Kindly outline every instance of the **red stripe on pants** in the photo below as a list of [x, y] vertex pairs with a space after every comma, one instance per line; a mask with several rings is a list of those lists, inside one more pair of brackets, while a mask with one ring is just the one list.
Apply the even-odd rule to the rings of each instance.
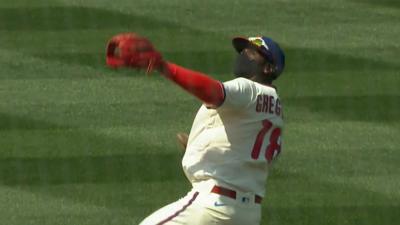
[[190, 206], [194, 201], [197, 197], [199, 193], [200, 192], [195, 192], [191, 199], [190, 199], [188, 203], [183, 206], [182, 209], [179, 210], [169, 217], [157, 224], [158, 225], [162, 225], [170, 221], [176, 217], [181, 213], [186, 210], [186, 208]]

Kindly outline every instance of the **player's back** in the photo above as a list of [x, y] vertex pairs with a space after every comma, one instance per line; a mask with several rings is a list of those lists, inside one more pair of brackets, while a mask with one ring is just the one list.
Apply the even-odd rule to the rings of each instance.
[[268, 164], [281, 150], [281, 130], [283, 126], [281, 102], [275, 88], [254, 82], [244, 78], [238, 78], [224, 83], [225, 93], [225, 102], [216, 109], [208, 109], [203, 105], [198, 112], [193, 124], [190, 134], [187, 148], [182, 163], [186, 175], [192, 183], [213, 178], [217, 182], [229, 185], [245, 192], [252, 192], [264, 197], [265, 191], [265, 186], [268, 170]]

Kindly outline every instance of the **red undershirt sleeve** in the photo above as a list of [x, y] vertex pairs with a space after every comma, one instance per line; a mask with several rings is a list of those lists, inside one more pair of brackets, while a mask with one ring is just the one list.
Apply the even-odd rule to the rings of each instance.
[[204, 102], [207, 107], [215, 108], [219, 106], [224, 102], [225, 96], [225, 92], [224, 87], [222, 83], [202, 73], [190, 70], [169, 62], [165, 62], [160, 71], [162, 74], [199, 99]]

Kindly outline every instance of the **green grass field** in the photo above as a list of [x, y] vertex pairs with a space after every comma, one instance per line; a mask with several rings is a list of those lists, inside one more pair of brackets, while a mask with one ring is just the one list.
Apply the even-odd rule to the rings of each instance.
[[276, 225], [400, 225], [400, 154], [400, 2], [396, 0], [274, 0], [266, 1], [210, 0], [194, 1], [172, 0], [34, 0], [0, 1], [0, 225], [114, 225], [137, 224], [152, 211], [183, 196], [189, 189], [189, 184], [183, 174], [180, 164], [181, 154], [175, 141], [175, 132], [188, 131], [200, 103], [171, 83], [157, 75], [148, 78], [141, 72], [126, 70], [113, 71], [104, 66], [104, 50], [107, 40], [116, 33], [132, 31], [149, 37], [168, 59], [184, 66], [205, 72], [223, 81], [231, 79], [232, 60], [235, 54], [229, 40], [236, 35], [250, 36], [264, 34], [276, 39], [285, 50], [287, 61], [286, 71], [277, 83], [283, 101], [286, 124], [284, 150], [268, 181], [267, 187], [268, 193], [263, 205], [263, 224]]

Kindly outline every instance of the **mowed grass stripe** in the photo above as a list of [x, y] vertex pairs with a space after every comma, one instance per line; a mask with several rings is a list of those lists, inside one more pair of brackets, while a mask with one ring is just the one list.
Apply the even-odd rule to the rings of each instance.
[[[176, 196], [183, 196], [188, 189], [189, 183], [185, 181], [162, 180], [150, 182], [136, 181], [125, 183], [81, 183], [77, 184], [71, 183], [67, 183], [55, 185], [39, 186], [35, 185], [25, 186], [20, 190], [39, 196], [52, 199], [55, 201], [66, 199], [77, 204], [90, 206], [97, 207], [105, 210], [99, 212], [107, 211], [99, 216], [94, 212], [85, 214], [59, 214], [60, 217], [56, 224], [62, 223], [66, 221], [75, 221], [70, 223], [75, 224], [74, 222], [82, 220], [84, 224], [138, 224], [143, 218], [161, 205], [166, 204], [176, 198]], [[35, 224], [45, 223], [56, 220], [50, 215], [46, 216], [39, 215], [36, 219]], [[19, 189], [17, 186], [13, 189]]]
[[111, 224], [129, 224], [132, 220], [128, 213], [123, 214], [119, 214], [119, 212], [110, 210], [104, 207], [87, 203], [83, 203], [64, 198], [56, 198], [46, 194], [40, 194], [14, 187], [10, 187], [0, 186], [0, 194], [4, 196], [1, 200], [0, 209], [2, 216], [1, 224], [25, 224], [27, 225], [34, 224], [100, 224], [104, 223]]
[[[0, 132], [2, 137], [1, 142], [3, 147], [1, 156], [5, 159], [10, 158], [31, 158], [50, 157], [91, 156], [113, 155], [124, 154], [159, 154], [172, 153], [176, 154], [180, 151], [175, 139], [176, 126], [161, 127], [139, 126], [129, 126], [122, 129], [114, 128], [104, 129], [94, 128], [98, 130], [96, 131], [89, 129], [53, 129], [47, 128], [44, 130], [30, 130], [26, 131], [20, 130], [5, 132]], [[163, 136], [158, 132], [161, 129], [165, 130]], [[168, 140], [163, 138], [169, 136]], [[19, 141], [24, 138], [24, 141]]]

